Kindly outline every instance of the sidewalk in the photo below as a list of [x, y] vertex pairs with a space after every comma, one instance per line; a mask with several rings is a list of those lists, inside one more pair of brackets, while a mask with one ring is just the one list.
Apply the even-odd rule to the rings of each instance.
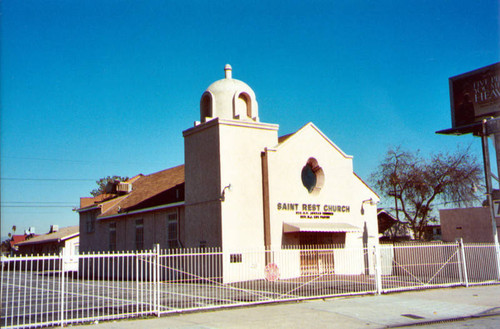
[[223, 309], [214, 311], [169, 315], [158, 318], [123, 320], [104, 322], [91, 326], [96, 329], [141, 328], [149, 329], [172, 328], [193, 329], [220, 328], [385, 328], [475, 316], [500, 315], [500, 285], [480, 286], [422, 290], [409, 292], [394, 293], [377, 296], [373, 295], [335, 298], [276, 304], [268, 304], [248, 307]]

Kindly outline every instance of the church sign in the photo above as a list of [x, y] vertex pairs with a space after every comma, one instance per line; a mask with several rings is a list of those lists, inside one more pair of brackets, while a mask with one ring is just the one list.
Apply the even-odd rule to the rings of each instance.
[[449, 78], [451, 112], [453, 128], [464, 126], [478, 122], [487, 117], [500, 117], [500, 62], [492, 65], [457, 76]]
[[294, 203], [278, 202], [276, 206], [278, 211], [287, 211], [295, 213], [299, 218], [304, 219], [328, 219], [336, 213], [350, 213], [350, 205], [319, 204]]

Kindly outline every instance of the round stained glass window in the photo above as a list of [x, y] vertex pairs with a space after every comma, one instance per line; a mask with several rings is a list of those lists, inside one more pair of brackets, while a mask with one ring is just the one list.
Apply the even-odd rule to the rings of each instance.
[[314, 173], [312, 166], [309, 164], [307, 164], [303, 167], [301, 175], [303, 186], [311, 193], [313, 191], [316, 186], [317, 182], [317, 178], [315, 172]]

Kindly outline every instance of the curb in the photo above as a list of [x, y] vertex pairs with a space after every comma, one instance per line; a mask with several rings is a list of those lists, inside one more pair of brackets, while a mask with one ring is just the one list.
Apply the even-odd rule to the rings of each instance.
[[416, 326], [430, 325], [434, 324], [463, 321], [469, 319], [473, 319], [484, 318], [489, 317], [500, 316], [500, 307], [496, 307], [474, 315], [467, 316], [450, 318], [435, 320], [424, 321], [415, 323], [411, 323], [395, 325], [389, 325], [383, 328], [400, 328]]

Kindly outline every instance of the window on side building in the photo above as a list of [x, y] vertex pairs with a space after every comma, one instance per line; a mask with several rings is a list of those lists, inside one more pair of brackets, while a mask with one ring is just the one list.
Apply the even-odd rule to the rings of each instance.
[[178, 242], [178, 225], [177, 214], [175, 213], [171, 213], [173, 214], [168, 214], [167, 220], [168, 234], [168, 247], [171, 248], [177, 248], [179, 247]]
[[143, 219], [138, 219], [135, 221], [136, 227], [136, 248], [137, 250], [141, 250], [144, 249], [144, 230]]
[[110, 222], [109, 225], [109, 250], [113, 251], [116, 250], [116, 222]]
[[86, 224], [86, 231], [87, 233], [91, 233], [94, 232], [95, 228], [95, 218], [92, 212], [87, 212], [83, 215], [85, 216]]

